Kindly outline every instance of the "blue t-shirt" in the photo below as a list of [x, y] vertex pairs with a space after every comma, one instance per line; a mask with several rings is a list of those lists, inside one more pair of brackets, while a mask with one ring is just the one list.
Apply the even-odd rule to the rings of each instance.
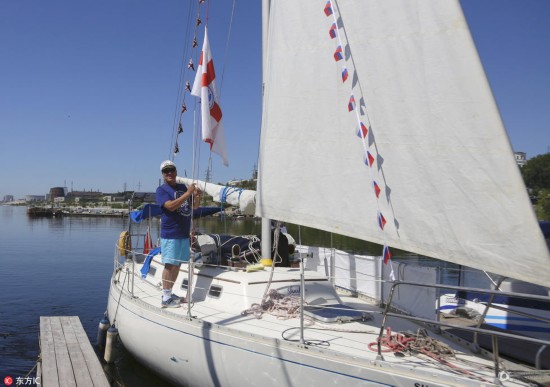
[[190, 201], [188, 198], [176, 211], [170, 211], [164, 207], [164, 203], [168, 201], [173, 200], [181, 196], [187, 191], [187, 187], [183, 184], [177, 184], [173, 187], [165, 183], [157, 188], [156, 193], [156, 203], [161, 206], [162, 211], [161, 220], [161, 238], [166, 239], [185, 239], [190, 237], [190, 223], [192, 214], [192, 210]]

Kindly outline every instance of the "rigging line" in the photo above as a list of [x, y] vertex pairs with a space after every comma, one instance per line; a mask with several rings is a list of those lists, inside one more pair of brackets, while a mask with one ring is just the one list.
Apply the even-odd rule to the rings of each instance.
[[[171, 140], [168, 156], [169, 159], [173, 159], [172, 154], [173, 156], [174, 143], [177, 139], [178, 134], [177, 133], [178, 122], [181, 122], [181, 112], [179, 115], [180, 119], [178, 119], [178, 113], [181, 109], [181, 105], [185, 99], [185, 90], [183, 87], [183, 83], [187, 70], [187, 66], [188, 48], [185, 44], [180, 64], [180, 73], [178, 83], [178, 88], [175, 107]], [[188, 11], [184, 36], [184, 42], [189, 42], [190, 26], [194, 25], [192, 17], [194, 9], [194, 3], [190, 3], [192, 4], [188, 7]]]
[[115, 314], [113, 320], [112, 325], [115, 325], [116, 319], [117, 316], [121, 298], [124, 291], [124, 286], [126, 282], [126, 280], [128, 276], [128, 269], [127, 271], [126, 269], [125, 274], [120, 290], [120, 293], [119, 298], [117, 302], [117, 306], [115, 312]]
[[189, 69], [189, 59], [193, 60], [197, 63], [200, 53], [198, 50], [193, 50], [197, 47], [195, 45], [198, 27], [197, 20], [200, 19], [200, 7], [198, 7], [195, 14], [195, 2], [192, 2], [189, 8], [186, 23], [186, 31], [184, 39], [185, 43], [191, 41], [190, 37], [193, 36], [193, 43], [191, 47], [191, 54], [189, 54], [189, 46], [185, 45], [182, 57], [180, 71], [180, 76], [178, 84], [178, 91], [174, 115], [172, 138], [170, 149], [169, 158], [173, 159], [174, 142], [177, 143], [179, 123], [180, 125], [182, 123], [183, 109], [188, 88], [183, 86], [188, 82], [184, 82]]
[[228, 57], [229, 44], [231, 36], [232, 26], [234, 17], [236, 0], [233, 0], [233, 2], [228, 30], [226, 42], [224, 55], [222, 63], [222, 72], [220, 82], [220, 86], [218, 94], [218, 96], [221, 102], [221, 97], [222, 93], [224, 76], [226, 65], [227, 55]]
[[[39, 358], [38, 360], [30, 371], [25, 375], [24, 379], [25, 379], [30, 376], [30, 375], [36, 368], [38, 364], [38, 361], [41, 361], [41, 357], [39, 354]], [[19, 384], [19, 383], [20, 382], [16, 383]]]
[[501, 290], [494, 279], [491, 276], [488, 272], [484, 270], [483, 272], [485, 275], [497, 290], [501, 291]]

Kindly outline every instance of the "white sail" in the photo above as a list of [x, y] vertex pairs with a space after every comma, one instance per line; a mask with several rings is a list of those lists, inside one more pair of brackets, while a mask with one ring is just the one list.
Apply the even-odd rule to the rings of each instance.
[[177, 182], [182, 183], [187, 185], [195, 183], [200, 190], [207, 193], [208, 195], [212, 196], [214, 201], [222, 203], [226, 203], [238, 208], [241, 213], [245, 215], [252, 215], [255, 213], [256, 197], [256, 191], [243, 189], [236, 187], [214, 184], [182, 177], [177, 177]]
[[[334, 14], [327, 17], [318, 2], [280, 0], [271, 3], [260, 152], [257, 215], [317, 228], [370, 241], [543, 285], [550, 286], [550, 255], [532, 209], [495, 102], [458, 1], [399, 0], [334, 2]], [[359, 120], [371, 128], [365, 141], [356, 135]], [[344, 60], [338, 62], [332, 57], [338, 44], [342, 44]], [[338, 37], [332, 40], [328, 30], [334, 21], [338, 24]], [[366, 150], [375, 158], [372, 168], [363, 163]], [[357, 108], [349, 113], [347, 105], [353, 94]], [[380, 212], [387, 222], [382, 231], [377, 220]], [[378, 199], [374, 193], [373, 180], [382, 189]], [[349, 79], [342, 83], [343, 64], [349, 72]]]

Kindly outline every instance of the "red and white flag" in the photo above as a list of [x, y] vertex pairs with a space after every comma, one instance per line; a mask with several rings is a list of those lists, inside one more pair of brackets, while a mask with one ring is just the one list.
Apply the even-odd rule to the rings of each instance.
[[222, 117], [222, 112], [218, 100], [218, 96], [215, 81], [215, 76], [214, 65], [209, 45], [206, 26], [205, 28], [204, 41], [198, 68], [191, 94], [201, 98], [202, 140], [210, 144], [211, 151], [221, 156], [223, 160], [224, 165], [228, 166], [228, 160], [223, 125], [221, 121]]

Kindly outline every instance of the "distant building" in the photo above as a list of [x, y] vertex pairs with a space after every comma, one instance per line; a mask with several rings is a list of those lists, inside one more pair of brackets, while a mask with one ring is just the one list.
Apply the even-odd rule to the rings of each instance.
[[103, 193], [96, 191], [72, 191], [67, 194], [66, 198], [69, 199], [75, 199], [77, 202], [82, 200], [91, 201], [101, 201], [103, 197]]
[[14, 200], [14, 196], [12, 195], [6, 195], [4, 196], [2, 201], [5, 202], [13, 202]]
[[518, 166], [521, 168], [525, 165], [527, 161], [526, 158], [526, 153], [524, 152], [514, 152], [515, 159]]
[[46, 199], [45, 195], [26, 195], [25, 200], [26, 202], [43, 201]]
[[102, 201], [112, 203], [118, 202], [119, 203], [123, 203], [127, 201], [129, 199], [127, 198], [126, 198], [124, 193], [119, 193], [117, 194], [104, 194], [102, 197]]
[[65, 188], [63, 187], [54, 187], [50, 189], [49, 196], [49, 200], [53, 201], [52, 202], [56, 200], [56, 198], [64, 198], [66, 193]]

